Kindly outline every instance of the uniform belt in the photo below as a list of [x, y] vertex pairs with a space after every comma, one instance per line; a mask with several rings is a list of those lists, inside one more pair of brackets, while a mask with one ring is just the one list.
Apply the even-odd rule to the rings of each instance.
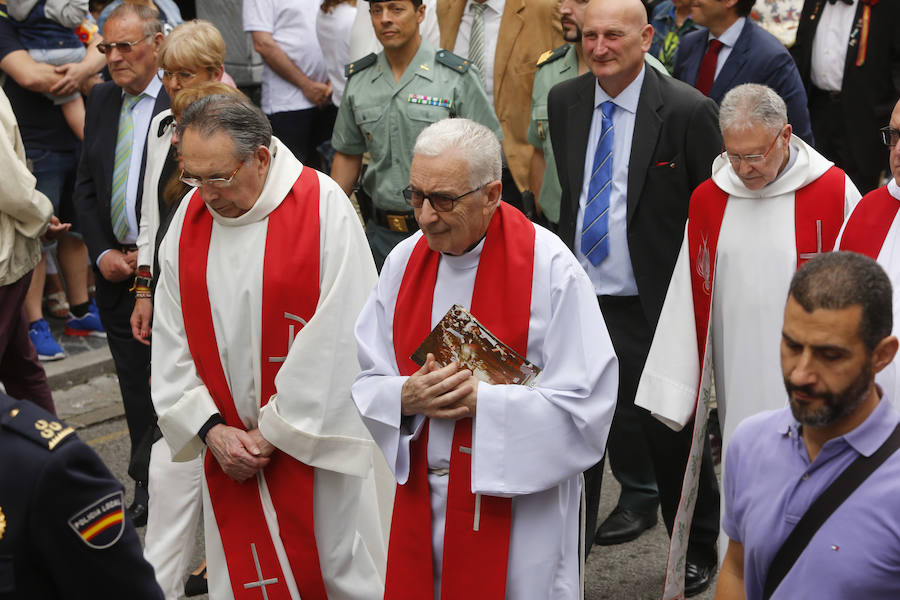
[[410, 233], [417, 231], [418, 227], [413, 211], [401, 212], [385, 211], [375, 207], [375, 222], [379, 225], [395, 232]]

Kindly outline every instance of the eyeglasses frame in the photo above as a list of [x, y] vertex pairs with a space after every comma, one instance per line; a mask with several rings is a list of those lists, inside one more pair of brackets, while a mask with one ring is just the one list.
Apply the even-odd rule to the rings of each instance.
[[406, 188], [401, 192], [407, 204], [414, 208], [420, 208], [424, 205], [424, 201], [428, 200], [433, 209], [437, 212], [452, 212], [456, 202], [465, 197], [481, 190], [488, 186], [491, 182], [487, 182], [479, 186], [454, 198], [450, 198], [450, 207], [447, 209], [438, 208], [431, 200], [429, 194], [422, 192], [423, 200], [421, 205], [417, 207], [412, 203], [413, 190], [411, 185]]

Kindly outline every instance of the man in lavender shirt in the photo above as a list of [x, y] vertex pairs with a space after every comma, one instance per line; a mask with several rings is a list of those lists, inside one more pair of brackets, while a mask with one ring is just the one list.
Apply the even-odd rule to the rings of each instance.
[[[759, 414], [741, 423], [734, 435], [726, 458], [724, 488], [725, 508], [723, 527], [730, 540], [718, 582], [716, 599], [761, 598], [767, 571], [774, 556], [808, 507], [859, 455], [872, 455], [896, 428], [900, 415], [874, 383], [874, 375], [892, 361], [898, 349], [898, 339], [892, 335], [892, 289], [886, 273], [872, 260], [851, 252], [822, 254], [799, 269], [791, 283], [782, 332], [781, 361], [790, 407]], [[900, 452], [896, 453], [869, 476], [820, 528], [771, 597], [775, 599], [814, 598], [864, 598], [868, 600], [900, 598], [900, 505], [897, 501], [897, 483], [900, 479]]]

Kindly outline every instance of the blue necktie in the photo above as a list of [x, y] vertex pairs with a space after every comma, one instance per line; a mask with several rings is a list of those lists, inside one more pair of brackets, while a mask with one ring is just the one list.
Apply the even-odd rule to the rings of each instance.
[[581, 251], [595, 267], [609, 255], [609, 213], [613, 166], [613, 132], [612, 115], [616, 105], [611, 101], [606, 101], [601, 106], [603, 117], [600, 136], [594, 157], [585, 208], [582, 229]]

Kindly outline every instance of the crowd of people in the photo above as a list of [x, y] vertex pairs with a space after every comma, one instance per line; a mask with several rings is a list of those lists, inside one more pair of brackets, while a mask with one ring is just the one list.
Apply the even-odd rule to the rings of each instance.
[[[718, 579], [716, 598], [900, 597], [900, 511], [894, 510], [900, 439], [894, 285], [900, 285], [900, 186], [900, 4], [892, 0], [662, 0], [243, 0], [241, 27], [263, 61], [261, 95], [226, 74], [226, 39], [209, 20], [185, 19], [173, 0], [8, 0], [0, 18], [0, 157], [8, 175], [0, 188], [0, 574], [0, 598], [174, 598], [208, 591], [211, 598], [456, 599], [573, 600], [584, 596], [584, 563], [593, 546], [630, 543], [662, 518], [669, 538], [668, 564], [658, 566], [665, 600], [700, 595]], [[132, 496], [58, 418], [42, 362], [66, 357], [47, 319], [65, 319], [64, 335], [105, 337], [112, 354], [130, 436]], [[448, 311], [463, 309], [491, 334], [490, 351], [516, 355], [540, 375], [527, 385], [497, 384], [468, 364], [442, 361], [419, 346]], [[622, 491], [610, 515], [598, 515], [606, 457]], [[193, 565], [193, 541], [202, 527], [206, 561]], [[89, 566], [110, 576], [73, 577]]]

